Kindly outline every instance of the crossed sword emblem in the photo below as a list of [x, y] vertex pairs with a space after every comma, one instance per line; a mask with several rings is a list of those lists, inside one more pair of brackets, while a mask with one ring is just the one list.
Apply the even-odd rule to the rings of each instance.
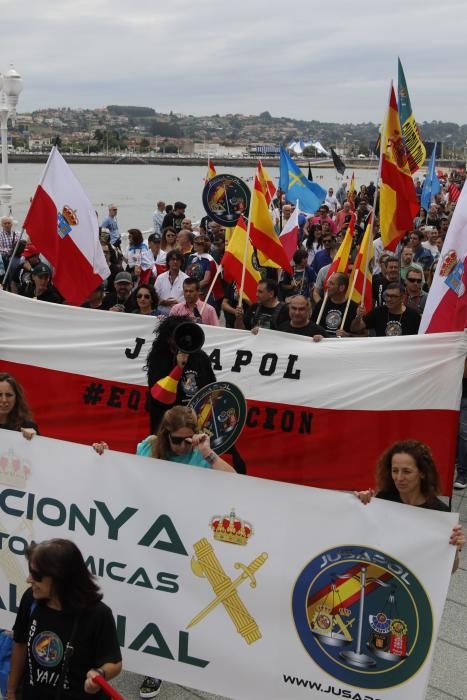
[[267, 553], [263, 552], [247, 566], [240, 563], [235, 563], [235, 568], [243, 571], [234, 581], [225, 573], [221, 564], [215, 554], [212, 546], [205, 537], [193, 545], [196, 557], [192, 557], [191, 566], [193, 573], [197, 576], [207, 578], [214, 592], [216, 597], [187, 624], [187, 629], [195, 625], [207, 616], [214, 609], [221, 603], [232, 620], [238, 632], [245, 640], [250, 645], [261, 638], [261, 632], [255, 620], [250, 614], [237, 593], [237, 588], [245, 581], [249, 579], [251, 588], [256, 588], [255, 572], [264, 564], [268, 557]]

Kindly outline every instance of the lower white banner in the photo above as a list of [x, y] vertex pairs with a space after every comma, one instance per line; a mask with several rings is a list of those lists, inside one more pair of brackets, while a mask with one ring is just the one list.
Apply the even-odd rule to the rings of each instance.
[[29, 442], [19, 434], [0, 430], [0, 626], [11, 627], [28, 572], [23, 552], [29, 542], [64, 536], [77, 543], [113, 611], [124, 656], [124, 668], [234, 698], [317, 698], [325, 694], [358, 700], [416, 700], [425, 696], [433, 651], [456, 550], [447, 541], [458, 516], [376, 500], [366, 507], [353, 495], [197, 468], [110, 451], [99, 457], [90, 447], [38, 437]]

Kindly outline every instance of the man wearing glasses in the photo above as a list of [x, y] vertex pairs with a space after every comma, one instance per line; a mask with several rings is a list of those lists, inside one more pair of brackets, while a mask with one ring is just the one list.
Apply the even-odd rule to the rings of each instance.
[[428, 294], [422, 290], [423, 278], [420, 269], [414, 266], [408, 268], [405, 281], [406, 291], [404, 298], [404, 304], [408, 307], [415, 310], [420, 316], [423, 314]]
[[359, 306], [357, 310], [356, 316], [351, 325], [351, 331], [354, 333], [360, 333], [363, 331], [374, 330], [377, 337], [408, 335], [413, 335], [417, 334], [421, 318], [419, 314], [411, 308], [406, 306], [403, 301], [403, 291], [399, 283], [395, 282], [389, 284], [386, 288], [384, 295], [384, 299], [385, 305], [374, 309], [365, 315], [365, 306]]

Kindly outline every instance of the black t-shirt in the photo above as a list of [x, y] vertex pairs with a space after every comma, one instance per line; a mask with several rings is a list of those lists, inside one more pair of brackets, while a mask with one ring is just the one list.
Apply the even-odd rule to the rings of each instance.
[[[433, 499], [418, 506], [417, 507], [447, 512], [451, 512], [450, 511], [449, 507], [442, 501], [439, 498], [435, 497]], [[376, 494], [376, 497], [385, 500], [399, 503], [403, 503], [398, 492], [396, 491], [381, 491]]]
[[[108, 662], [116, 663], [122, 660], [115, 624], [110, 608], [102, 602], [98, 602], [90, 608], [80, 612], [77, 616], [47, 607], [44, 603], [34, 601], [30, 587], [23, 595], [13, 630], [15, 642], [28, 645], [23, 679], [24, 685], [23, 697], [27, 700], [54, 700], [58, 680], [60, 676], [65, 648], [71, 637], [75, 618], [77, 622], [74, 638], [71, 643], [74, 648], [64, 682], [64, 689], [62, 697], [66, 700], [89, 700], [90, 695], [84, 693], [84, 683], [88, 671], [99, 667]], [[93, 698], [106, 696], [99, 694]]]
[[[39, 432], [38, 427], [36, 423], [33, 421], [27, 420], [23, 420], [22, 423], [21, 427], [24, 428], [30, 428], [34, 429], [38, 434]], [[7, 424], [0, 424], [0, 429], [3, 429], [15, 431], [18, 429], [16, 427], [10, 424], [6, 423]]]
[[245, 328], [249, 330], [258, 326], [262, 328], [277, 330], [280, 325], [288, 320], [289, 317], [287, 304], [280, 302], [274, 307], [270, 308], [257, 303], [250, 307], [245, 314], [244, 319]]
[[[236, 308], [238, 306], [239, 296], [239, 291], [236, 282], [230, 283], [224, 283], [224, 298], [227, 302], [232, 308]], [[234, 328], [235, 320], [235, 315], [229, 312], [224, 310], [224, 314], [226, 323], [226, 327], [230, 328]], [[244, 314], [249, 307], [249, 304], [244, 301], [242, 303]]]
[[[344, 316], [346, 307], [348, 302], [346, 301], [339, 303], [333, 302], [330, 298], [326, 302], [325, 308], [320, 320], [321, 324], [325, 330], [328, 337], [336, 337], [336, 332], [341, 328], [342, 320]], [[344, 326], [344, 330], [349, 333], [351, 324], [355, 317], [358, 306], [355, 302], [350, 301], [349, 307]], [[316, 321], [319, 315], [323, 301], [317, 304], [311, 316], [312, 321]]]
[[23, 295], [29, 298], [37, 298], [40, 301], [45, 301], [51, 303], [56, 303], [60, 304], [63, 303], [63, 298], [58, 291], [53, 285], [49, 285], [49, 286], [42, 294], [37, 297], [35, 297], [35, 287], [32, 282], [26, 286]]
[[421, 317], [417, 312], [410, 308], [406, 307], [402, 314], [394, 314], [390, 313], [387, 307], [383, 306], [374, 309], [364, 316], [363, 320], [367, 329], [374, 329], [377, 337], [389, 336], [414, 335], [418, 333]]
[[323, 328], [312, 321], [309, 321], [307, 325], [299, 328], [296, 328], [291, 325], [290, 321], [287, 321], [279, 326], [278, 330], [281, 331], [294, 334], [311, 337], [315, 335], [321, 335], [326, 336], [326, 332]]

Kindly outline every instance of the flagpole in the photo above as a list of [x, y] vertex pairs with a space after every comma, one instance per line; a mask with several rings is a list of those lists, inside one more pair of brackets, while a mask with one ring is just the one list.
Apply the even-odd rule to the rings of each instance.
[[4, 277], [4, 283], [7, 284], [8, 280], [8, 274], [11, 268], [13, 260], [16, 254], [24, 232], [25, 230], [26, 229], [22, 228], [19, 236], [11, 255], [8, 264]]
[[201, 311], [201, 315], [202, 315], [208, 302], [208, 299], [212, 292], [215, 284], [219, 276], [222, 271], [222, 266], [218, 264], [216, 272], [209, 288], [205, 296], [202, 307]]
[[328, 290], [326, 290], [322, 303], [319, 314], [318, 315], [316, 323], [319, 325], [321, 320], [328, 297]]
[[241, 280], [241, 284], [239, 292], [239, 298], [237, 308], [242, 308], [246, 270], [247, 258], [248, 251], [249, 237], [251, 225], [251, 203], [250, 206], [250, 215], [248, 221], [245, 239], [245, 246], [244, 251], [242, 273]]

